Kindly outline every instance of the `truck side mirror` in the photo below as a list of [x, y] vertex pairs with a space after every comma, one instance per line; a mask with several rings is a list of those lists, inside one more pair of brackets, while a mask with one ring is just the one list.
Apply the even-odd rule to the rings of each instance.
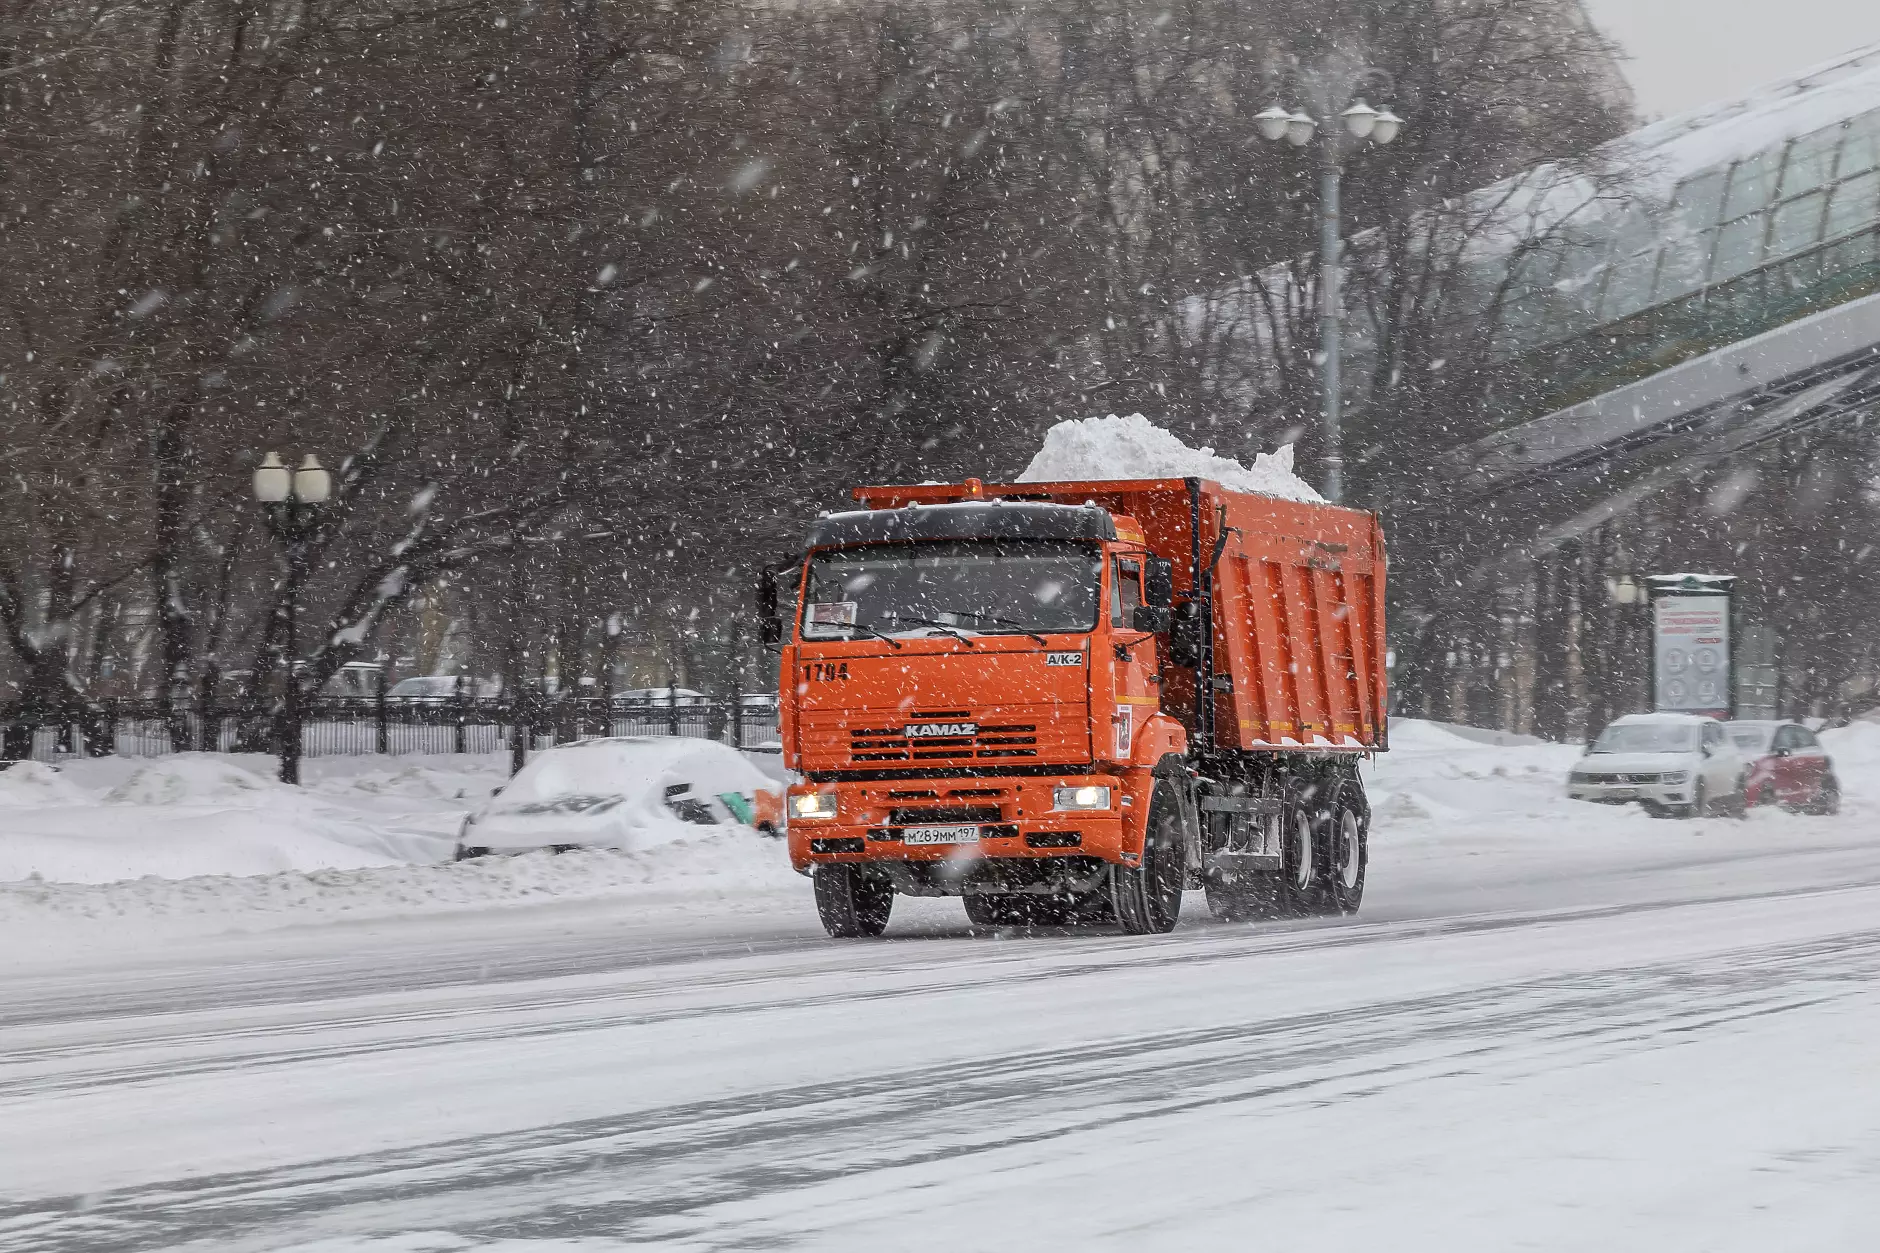
[[756, 594], [756, 609], [760, 623], [760, 638], [764, 646], [774, 648], [781, 645], [783, 636], [783, 622], [778, 611], [776, 571], [772, 568], [766, 567], [760, 571]]
[[1200, 664], [1203, 622], [1200, 616], [1198, 602], [1190, 601], [1173, 611], [1170, 638], [1170, 661], [1177, 666], [1194, 666]]
[[1164, 608], [1171, 606], [1173, 601], [1173, 564], [1170, 559], [1151, 556], [1146, 559], [1143, 575], [1143, 601], [1146, 606]]
[[1172, 621], [1172, 610], [1163, 606], [1144, 604], [1134, 607], [1132, 614], [1131, 626], [1134, 630], [1156, 633], [1169, 632]]

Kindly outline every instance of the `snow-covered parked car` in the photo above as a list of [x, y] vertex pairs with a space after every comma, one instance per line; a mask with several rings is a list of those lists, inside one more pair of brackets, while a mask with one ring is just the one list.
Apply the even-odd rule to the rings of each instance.
[[612, 737], [573, 742], [540, 752], [462, 824], [457, 843], [456, 859], [550, 849], [599, 848], [636, 851], [697, 836], [701, 827], [754, 827], [781, 835], [783, 787], [750, 763], [740, 752], [716, 741], [679, 737]]
[[1655, 713], [1624, 716], [1610, 723], [1571, 771], [1567, 790], [1573, 799], [1616, 804], [1637, 802], [1656, 816], [1700, 816], [1713, 813], [1743, 814], [1746, 810], [1749, 765], [1718, 719], [1688, 714]]
[[1815, 814], [1838, 814], [1842, 789], [1830, 758], [1814, 732], [1797, 723], [1778, 720], [1741, 720], [1728, 723], [1725, 729], [1749, 763], [1747, 801], [1751, 806], [1780, 804], [1789, 810]]
[[656, 707], [662, 709], [671, 705], [686, 706], [704, 705], [710, 702], [705, 693], [681, 687], [669, 687], [630, 689], [618, 692], [612, 698], [616, 705], [636, 707], [641, 706]]

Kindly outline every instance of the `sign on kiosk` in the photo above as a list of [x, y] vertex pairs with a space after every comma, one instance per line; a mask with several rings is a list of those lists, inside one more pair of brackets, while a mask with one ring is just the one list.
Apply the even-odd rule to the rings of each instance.
[[1649, 577], [1654, 615], [1654, 643], [1653, 660], [1654, 706], [1657, 710], [1694, 713], [1726, 719], [1732, 715], [1731, 612], [1733, 576], [1682, 574]]

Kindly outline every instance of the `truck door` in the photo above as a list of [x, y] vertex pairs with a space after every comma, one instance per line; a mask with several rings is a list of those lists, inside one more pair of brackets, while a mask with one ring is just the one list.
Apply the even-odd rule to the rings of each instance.
[[1136, 630], [1133, 624], [1134, 610], [1142, 604], [1142, 558], [1125, 556], [1114, 558], [1111, 616], [1112, 638], [1116, 646], [1115, 735], [1114, 751], [1118, 757], [1128, 757], [1136, 730], [1160, 707], [1158, 663], [1155, 638], [1151, 633]]

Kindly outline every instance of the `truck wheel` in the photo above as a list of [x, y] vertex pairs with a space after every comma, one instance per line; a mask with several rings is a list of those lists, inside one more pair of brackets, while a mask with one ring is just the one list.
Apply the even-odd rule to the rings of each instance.
[[1348, 779], [1339, 787], [1337, 800], [1332, 810], [1327, 853], [1327, 893], [1332, 912], [1348, 915], [1357, 913], [1362, 902], [1368, 861], [1368, 808], [1363, 803], [1362, 791], [1356, 779]]
[[894, 890], [890, 882], [867, 875], [858, 867], [846, 864], [824, 864], [816, 867], [812, 879], [815, 898], [822, 925], [832, 938], [878, 937], [885, 929], [892, 909]]
[[1181, 808], [1171, 786], [1164, 782], [1155, 786], [1150, 807], [1143, 855], [1138, 867], [1116, 866], [1111, 867], [1112, 897], [1118, 920], [1126, 934], [1163, 934], [1173, 929], [1179, 917], [1186, 876], [1183, 855]]
[[1282, 869], [1279, 888], [1279, 913], [1286, 917], [1307, 917], [1334, 911], [1330, 896], [1327, 849], [1333, 826], [1333, 809], [1317, 797], [1316, 790], [1324, 785], [1303, 786], [1295, 784], [1287, 790], [1282, 845]]

